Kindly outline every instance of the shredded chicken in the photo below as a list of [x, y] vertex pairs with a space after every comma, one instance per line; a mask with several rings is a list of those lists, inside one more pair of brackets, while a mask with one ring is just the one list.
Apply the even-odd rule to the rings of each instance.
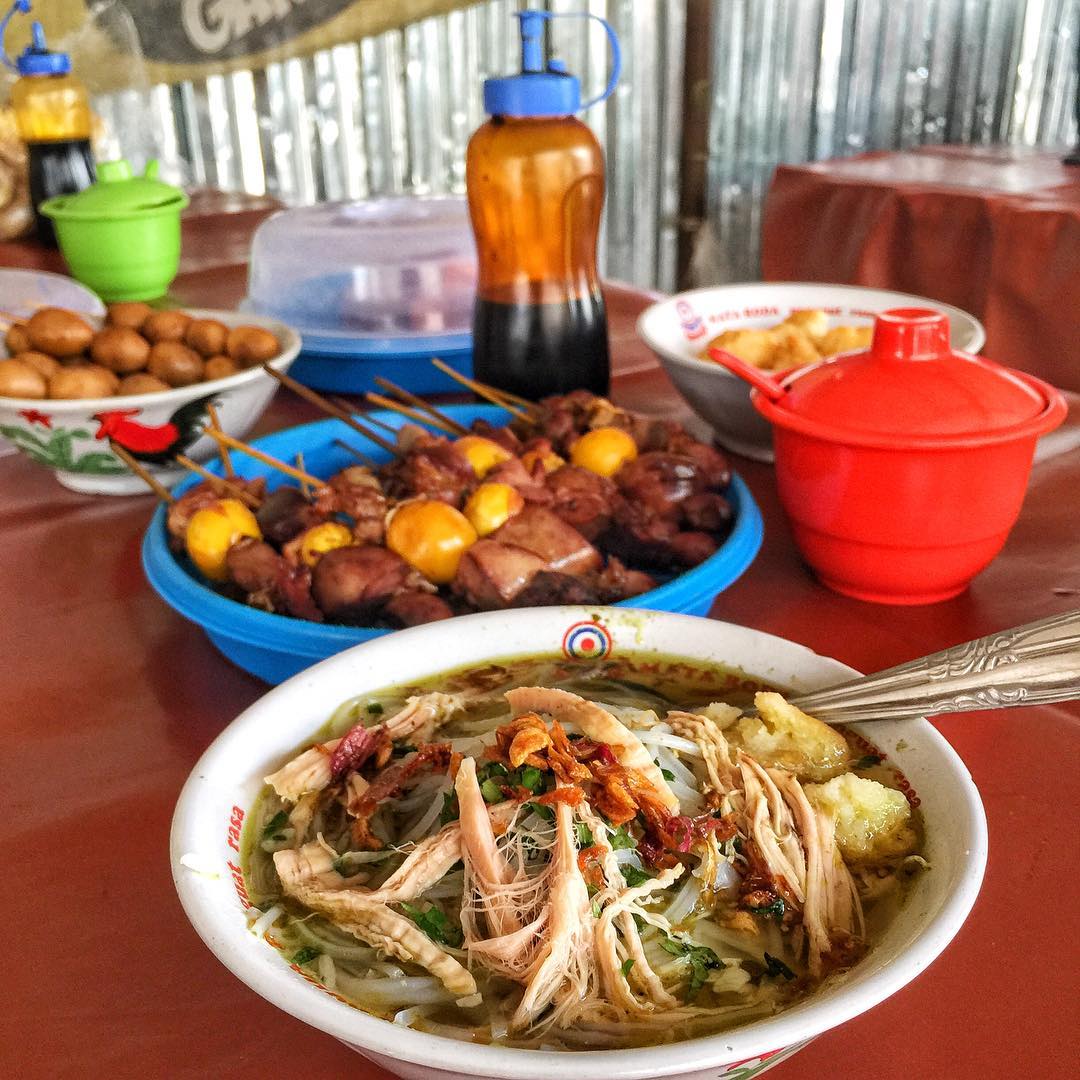
[[464, 967], [435, 944], [410, 920], [392, 910], [374, 894], [345, 886], [344, 879], [334, 869], [332, 856], [320, 843], [274, 853], [274, 862], [285, 893], [311, 909], [329, 917], [341, 928], [390, 955], [426, 968], [457, 996], [466, 996], [477, 992], [475, 979]]
[[295, 803], [308, 793], [322, 791], [330, 782], [330, 759], [341, 740], [335, 739], [313, 746], [287, 763], [274, 773], [265, 777], [265, 783], [269, 784], [282, 799]]
[[771, 776], [751, 758], [739, 752], [738, 765], [742, 775], [745, 800], [745, 816], [749, 834], [765, 862], [781, 893], [789, 902], [793, 900], [801, 904], [805, 898], [806, 867], [792, 815]]
[[574, 812], [568, 804], [556, 804], [556, 844], [552, 857], [552, 873], [549, 889], [548, 934], [542, 961], [525, 988], [525, 992], [510, 1022], [511, 1029], [522, 1030], [535, 1024], [549, 1004], [555, 1004], [550, 1020], [557, 1024], [560, 1014], [580, 1001], [589, 992], [593, 974], [591, 964], [594, 921], [586, 885], [578, 865], [573, 826]]
[[403, 708], [382, 724], [387, 735], [395, 742], [409, 737], [416, 743], [430, 742], [435, 732], [464, 709], [465, 701], [464, 695], [433, 692], [408, 698]]
[[[854, 884], [842, 861], [838, 870], [835, 861], [836, 851], [832, 821], [811, 806], [797, 779], [785, 770], [768, 770], [794, 815], [806, 854], [805, 904], [802, 915], [808, 946], [808, 965], [811, 975], [818, 977], [822, 974], [824, 960], [832, 950], [834, 934], [841, 933], [849, 937], [853, 931], [851, 920], [853, 904], [857, 902]], [[829, 925], [834, 917], [846, 920], [844, 925]], [[845, 900], [838, 895], [842, 890], [847, 895]]]
[[671, 813], [678, 814], [680, 810], [679, 801], [669, 787], [660, 770], [638, 737], [613, 715], [594, 703], [563, 690], [537, 687], [520, 687], [507, 692], [505, 696], [516, 714], [531, 712], [546, 713], [565, 723], [573, 723], [587, 736], [595, 741], [610, 746], [621, 765], [638, 770], [655, 787], [662, 802]]
[[[465, 700], [463, 695], [435, 692], [408, 698], [402, 709], [381, 724], [371, 729], [373, 734], [378, 730], [392, 742], [412, 737], [418, 742], [429, 742], [435, 731], [463, 709]], [[343, 739], [334, 739], [309, 748], [274, 773], [264, 778], [281, 798], [296, 803], [304, 794], [324, 790], [332, 781], [331, 758]]]
[[[384, 906], [372, 907], [361, 919], [335, 918], [338, 926], [391, 956], [420, 965], [441, 981], [448, 991], [459, 997], [467, 997], [477, 993], [477, 985], [472, 974], [455, 959], [443, 951], [408, 919]], [[333, 914], [316, 899], [314, 903], [305, 901], [309, 906], [326, 914]]]
[[[707, 772], [707, 790], [721, 796], [728, 793], [739, 785], [739, 775], [732, 765], [732, 752], [719, 726], [710, 717], [681, 711], [670, 711], [665, 718], [673, 733], [696, 742], [700, 749]], [[738, 710], [732, 709], [733, 714], [738, 715]]]
[[[605, 997], [633, 1013], [651, 1010], [656, 1007], [673, 1008], [679, 1003], [665, 988], [647, 960], [632, 912], [622, 901], [629, 892], [607, 837], [608, 828], [587, 803], [582, 803], [577, 812], [582, 821], [588, 826], [601, 853], [601, 863], [606, 889], [595, 898], [604, 910], [596, 931], [596, 958]], [[633, 962], [625, 976], [621, 965], [629, 959]], [[682, 871], [681, 864], [678, 871], [671, 871], [671, 881]], [[641, 999], [633, 993], [632, 989], [641, 994]], [[622, 905], [614, 910], [610, 904]]]
[[475, 762], [471, 757], [463, 760], [455, 780], [455, 787], [460, 809], [459, 821], [464, 837], [463, 848], [466, 860], [467, 872], [473, 880], [482, 900], [484, 912], [491, 937], [502, 937], [522, 929], [511, 897], [504, 888], [514, 882], [515, 874], [498, 849], [495, 837], [476, 775]]

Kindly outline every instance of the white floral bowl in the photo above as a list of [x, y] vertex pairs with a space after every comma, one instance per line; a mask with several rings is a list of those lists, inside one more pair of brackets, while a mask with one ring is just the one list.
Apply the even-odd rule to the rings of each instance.
[[837, 325], [872, 326], [875, 314], [896, 307], [928, 307], [944, 312], [949, 318], [953, 348], [977, 354], [985, 342], [984, 328], [972, 315], [950, 305], [908, 294], [859, 286], [801, 283], [754, 283], [711, 287], [681, 293], [649, 306], [638, 319], [637, 332], [660, 360], [673, 383], [695, 412], [713, 428], [720, 443], [730, 450], [756, 460], [773, 461], [771, 426], [750, 403], [750, 386], [722, 366], [700, 356], [708, 342], [726, 330], [768, 328], [782, 321], [795, 309], [823, 308]]
[[739, 669], [751, 679], [805, 692], [852, 676], [852, 669], [785, 640], [729, 624], [682, 615], [617, 608], [564, 607], [477, 614], [397, 632], [336, 655], [276, 687], [230, 724], [199, 760], [180, 795], [171, 834], [171, 871], [185, 912], [209, 949], [248, 986], [287, 1012], [332, 1035], [381, 1066], [409, 1080], [470, 1080], [479, 1076], [517, 1080], [634, 1080], [663, 1077], [684, 1080], [747, 1080], [794, 1053], [814, 1037], [873, 1007], [919, 975], [950, 942], [972, 907], [982, 879], [987, 853], [986, 823], [980, 799], [966, 768], [944, 738], [924, 719], [856, 726], [884, 755], [901, 779], [901, 787], [923, 814], [930, 870], [916, 878], [904, 907], [869, 953], [842, 979], [777, 1016], [707, 1037], [651, 1048], [559, 1053], [470, 1044], [397, 1026], [343, 1003], [247, 928], [247, 895], [239, 850], [244, 821], [262, 787], [262, 778], [322, 726], [331, 712], [348, 697], [467, 665], [542, 654], [594, 660], [658, 653], [695, 664], [721, 664]]
[[[258, 366], [225, 378], [158, 393], [74, 400], [35, 400], [0, 396], [0, 434], [29, 457], [53, 469], [60, 483], [77, 492], [120, 495], [144, 493], [147, 488], [110, 449], [109, 438], [115, 438], [167, 487], [188, 474], [184, 469], [148, 461], [140, 447], [157, 446], [164, 440], [147, 431], [169, 424], [177, 425], [176, 438], [170, 442], [169, 452], [181, 452], [199, 462], [217, 454], [217, 443], [200, 433], [207, 420], [206, 404], [215, 405], [224, 432], [241, 439], [260, 417], [279, 384]], [[228, 326], [257, 325], [273, 332], [283, 349], [270, 366], [279, 371], [287, 371], [300, 351], [300, 337], [293, 329], [273, 319], [228, 311], [183, 309], [195, 317], [216, 319]], [[93, 326], [101, 325], [101, 316], [86, 316]]]

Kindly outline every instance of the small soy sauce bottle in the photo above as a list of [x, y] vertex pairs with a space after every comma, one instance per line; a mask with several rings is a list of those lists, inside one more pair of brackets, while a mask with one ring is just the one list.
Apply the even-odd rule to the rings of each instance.
[[[85, 88], [71, 73], [71, 62], [69, 54], [48, 50], [42, 25], [35, 20], [32, 24], [32, 41], [13, 63], [3, 54], [4, 63], [21, 77], [11, 86], [10, 98], [20, 135], [27, 146], [29, 162], [29, 189], [38, 240], [50, 246], [57, 246], [52, 222], [39, 211], [40, 204], [54, 196], [78, 192], [90, 186], [96, 175], [91, 143], [92, 114]], [[9, 22], [16, 12], [30, 13], [30, 0], [17, 0], [0, 23], [0, 43]]]

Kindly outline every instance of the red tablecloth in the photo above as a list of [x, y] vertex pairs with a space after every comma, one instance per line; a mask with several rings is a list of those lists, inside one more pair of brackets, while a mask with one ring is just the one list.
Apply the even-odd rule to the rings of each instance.
[[766, 201], [762, 241], [762, 276], [773, 281], [830, 281], [898, 289], [955, 304], [983, 320], [988, 335], [984, 353], [1000, 362], [1037, 374], [1065, 388], [1080, 391], [1080, 167], [1063, 165], [1059, 154], [991, 148], [927, 147], [903, 153], [872, 153], [852, 158], [778, 168]]
[[[139, 546], [154, 499], [80, 496], [59, 486], [48, 471], [13, 453], [0, 459], [0, 612], [0, 850], [3, 854], [4, 990], [0, 1012], [0, 1077], [22, 1080], [143, 1080], [224, 1077], [235, 1080], [390, 1078], [328, 1036], [279, 1011], [232, 976], [202, 944], [184, 917], [170, 881], [168, 826], [181, 784], [211, 740], [267, 687], [222, 659], [201, 631], [167, 608], [149, 588], [139, 567]], [[1077, 754], [1080, 702], [945, 719], [936, 724], [963, 757], [984, 799], [990, 828], [990, 861], [980, 897], [964, 929], [929, 971], [874, 1010], [821, 1037], [769, 1075], [777, 1080], [810, 1080], [841, 1072], [847, 1080], [977, 1080], [1020, 1077], [1072, 1080], [1080, 1053], [1075, 964], [1080, 927], [1073, 883], [1080, 869], [1075, 823], [1080, 804]], [[790, 638], [866, 671], [879, 669], [942, 647], [1080, 605], [1080, 565], [1074, 507], [1080, 476], [1080, 415], [1074, 414], [1034, 470], [1023, 513], [1002, 554], [959, 598], [926, 608], [883, 608], [838, 596], [819, 585], [800, 562], [779, 504], [771, 467], [736, 461], [765, 518], [765, 545], [749, 572], [716, 600], [711, 615]], [[685, 407], [632, 329], [649, 296], [623, 286], [607, 290], [616, 375], [613, 395], [623, 405], [654, 414], [685, 416]], [[197, 271], [177, 281], [177, 300], [190, 305], [212, 295], [218, 307], [235, 303], [244, 290], [244, 267]], [[258, 426], [264, 432], [312, 419], [312, 407], [281, 391]], [[210, 219], [189, 226], [208, 247], [227, 223]]]

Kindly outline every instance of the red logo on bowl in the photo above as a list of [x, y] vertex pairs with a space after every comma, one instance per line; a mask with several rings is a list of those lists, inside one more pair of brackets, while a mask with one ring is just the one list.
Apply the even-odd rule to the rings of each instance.
[[706, 328], [704, 322], [689, 303], [684, 300], [678, 300], [675, 306], [685, 338], [690, 341], [698, 339], [706, 333]]
[[572, 625], [565, 633], [562, 644], [563, 654], [572, 659], [600, 659], [609, 655], [612, 648], [612, 640], [608, 631], [599, 623], [584, 621]]

